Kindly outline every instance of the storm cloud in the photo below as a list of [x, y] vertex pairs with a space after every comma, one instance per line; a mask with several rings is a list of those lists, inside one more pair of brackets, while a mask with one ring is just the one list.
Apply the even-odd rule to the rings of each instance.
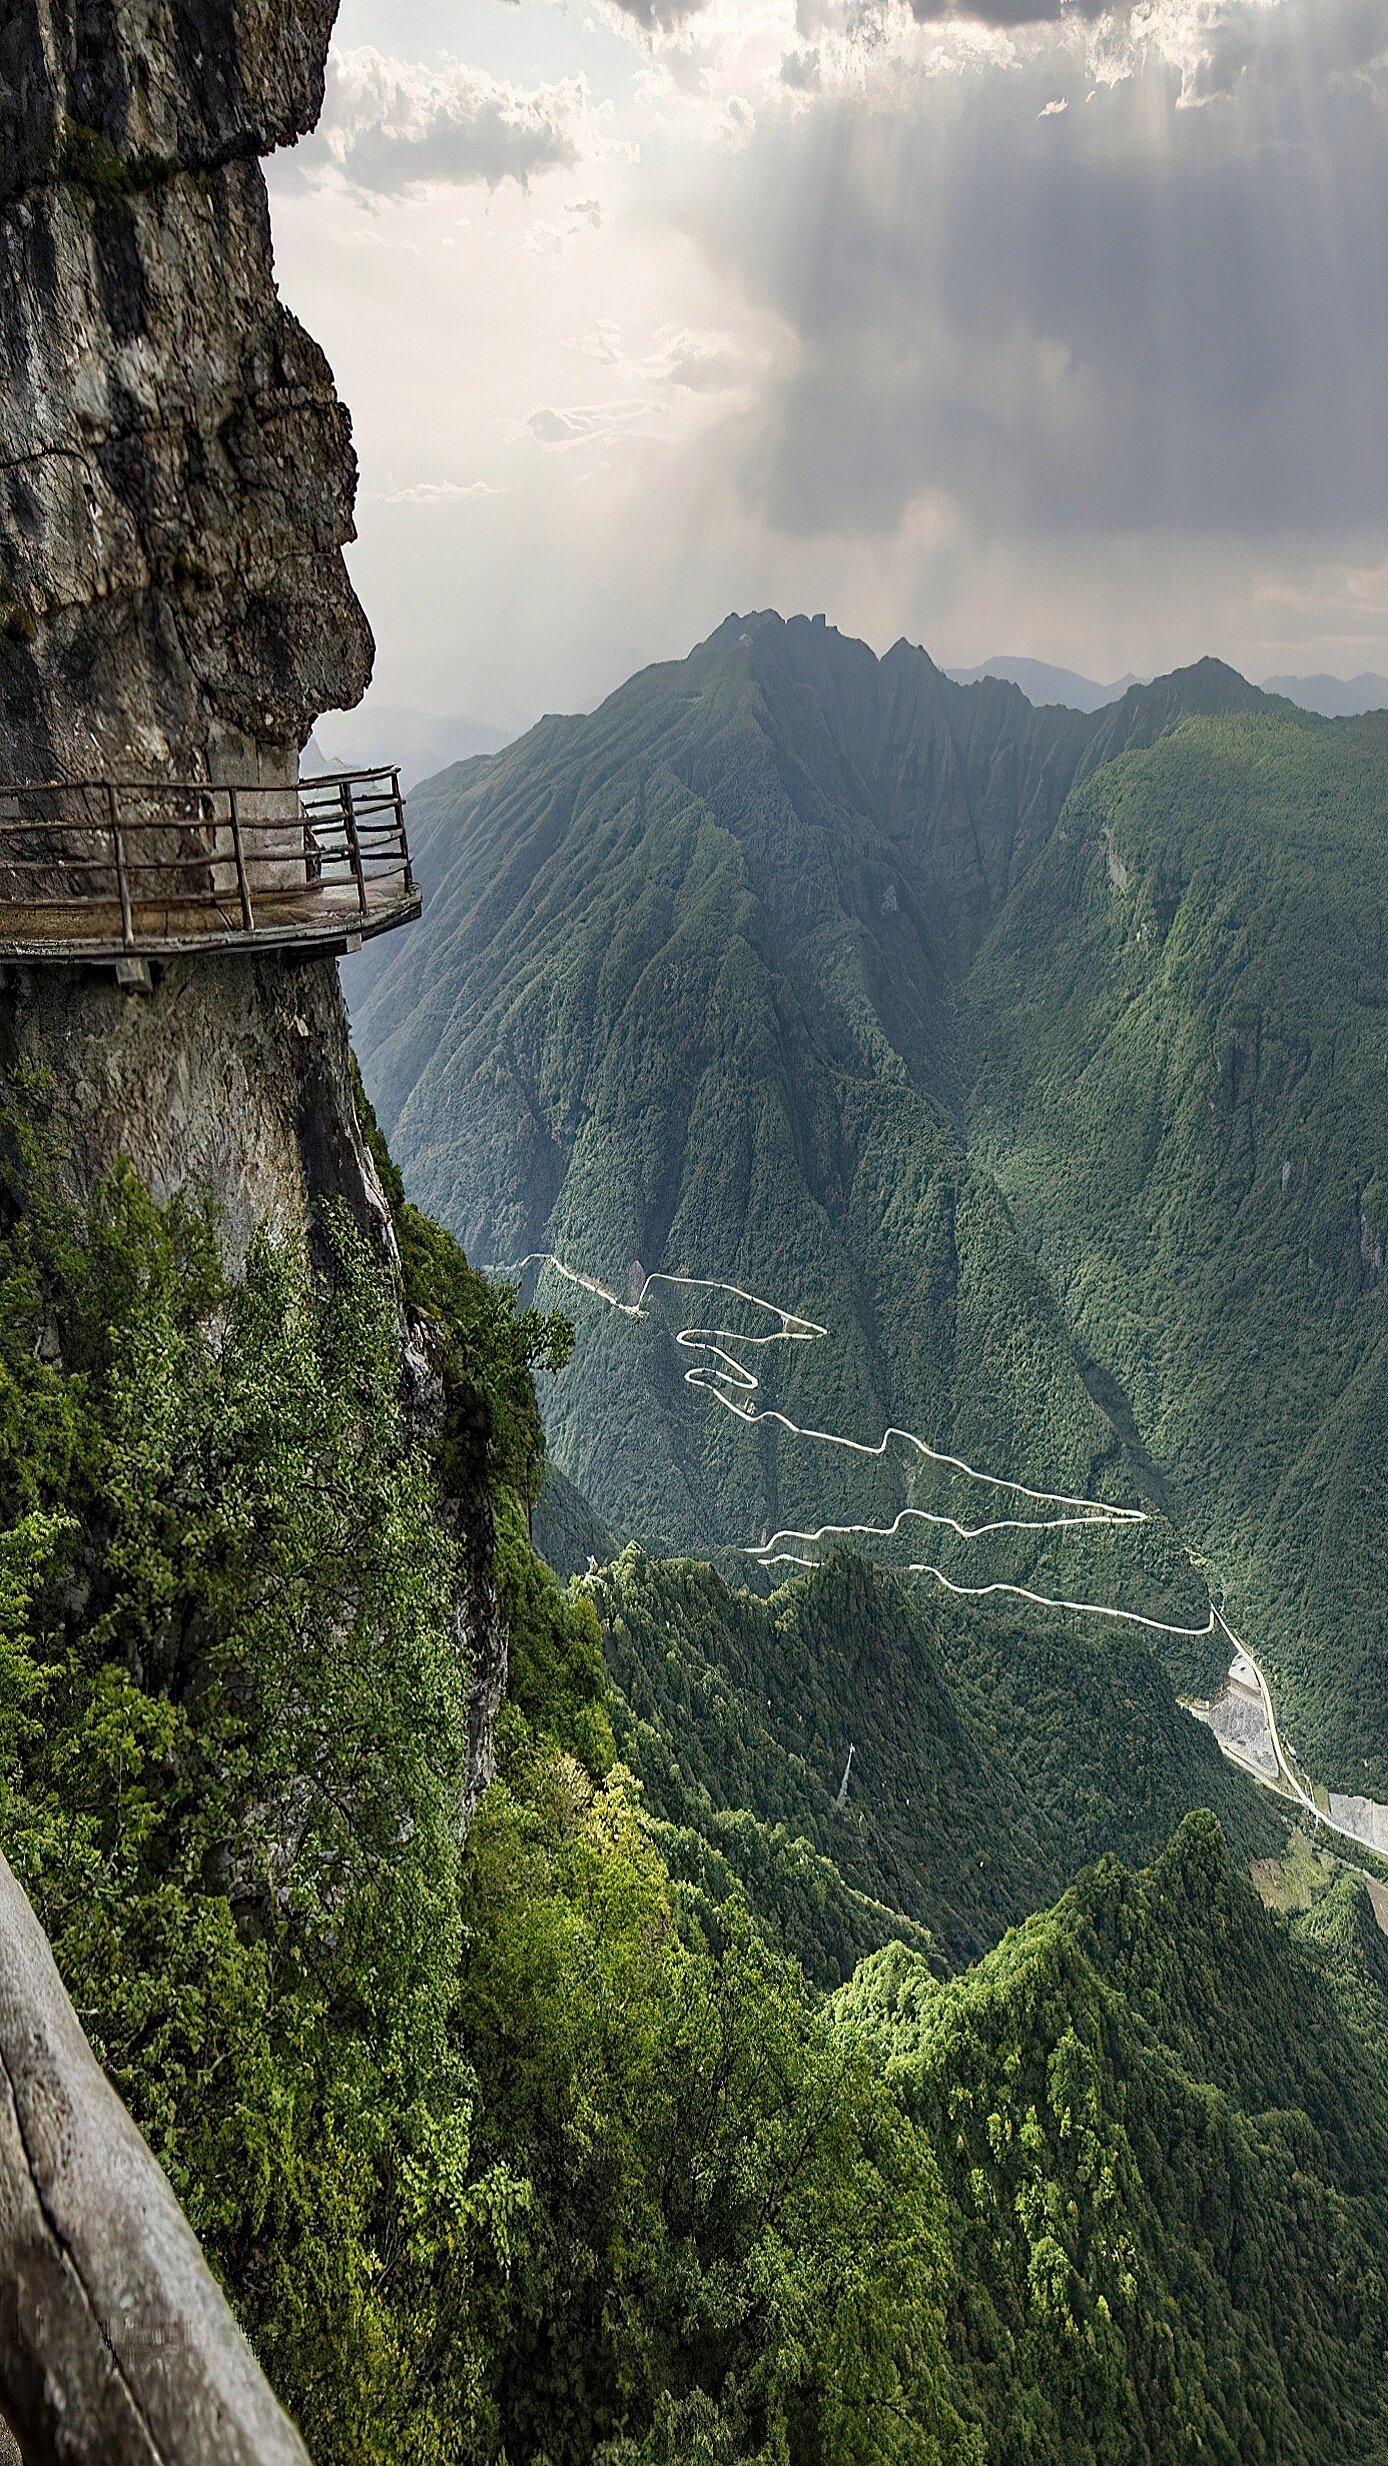
[[1007, 28], [1059, 23], [1069, 19], [1094, 19], [1113, 13], [1113, 0], [909, 0], [912, 15], [920, 24], [962, 20]]
[[795, 534], [893, 529], [916, 498], [941, 493], [990, 530], [1301, 532], [1388, 521], [1388, 402], [1383, 231], [1388, 225], [1388, 110], [1372, 68], [1388, 39], [1382, 12], [1349, 0], [1263, 0], [1188, 20], [1188, 54], [1147, 45], [1111, 83], [1090, 86], [1079, 39], [994, 71], [902, 88], [891, 111], [844, 94], [760, 129], [719, 198], [705, 201], [700, 230], [779, 320], [787, 339], [742, 466], [745, 483], [769, 520]]
[[344, 0], [323, 135], [271, 167], [281, 279], [332, 357], [354, 416], [364, 479], [354, 571], [378, 621], [384, 692], [437, 707], [554, 709], [593, 699], [652, 657], [677, 656], [735, 605], [823, 609], [882, 648], [904, 632], [958, 667], [1010, 650], [1103, 675], [1155, 671], [1215, 650], [1251, 674], [1388, 669], [1388, 0], [786, 0], [521, 0]]
[[706, 7], [708, 0], [609, 0], [610, 5], [648, 31], [654, 32], [677, 26]]

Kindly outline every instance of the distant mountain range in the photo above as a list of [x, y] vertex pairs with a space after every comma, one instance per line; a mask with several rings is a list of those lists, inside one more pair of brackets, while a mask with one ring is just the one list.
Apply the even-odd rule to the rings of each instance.
[[[398, 763], [407, 793], [457, 762], [501, 751], [524, 733], [528, 723], [519, 713], [486, 720], [469, 713], [446, 715], [377, 700], [370, 694], [359, 709], [323, 715], [305, 752], [302, 769], [333, 769]], [[946, 670], [952, 681], [967, 685], [990, 677], [1015, 683], [1035, 706], [1058, 705], [1090, 715], [1120, 700], [1140, 679], [1130, 672], [1106, 685], [1074, 671], [1039, 660], [1011, 656], [997, 658], [975, 668]], [[1368, 673], [1347, 681], [1327, 675], [1268, 678], [1264, 690], [1325, 716], [1350, 716], [1388, 706], [1388, 678]]]
[[1016, 684], [1034, 705], [1061, 705], [1088, 714], [1120, 699], [1133, 685], [1142, 681], [1131, 672], [1107, 686], [1072, 670], [1035, 659], [1007, 656], [993, 659], [976, 668], [946, 670], [952, 681], [969, 685], [991, 677]]
[[1306, 709], [1331, 717], [1348, 717], [1388, 708], [1388, 677], [1370, 672], [1365, 672], [1347, 681], [1326, 674], [1272, 677], [1266, 680], [1265, 690], [1272, 694], [1282, 695]]
[[[1058, 704], [1090, 714], [1121, 698], [1139, 679], [1130, 672], [1107, 686], [1072, 670], [1031, 659], [1004, 655], [971, 669], [952, 669], [947, 672], [953, 681], [966, 685], [990, 677], [1015, 683], [1037, 705]], [[1349, 717], [1388, 707], [1388, 678], [1368, 671], [1348, 681], [1327, 674], [1274, 676], [1265, 680], [1263, 690], [1271, 695], [1284, 697], [1302, 708], [1328, 717]]]

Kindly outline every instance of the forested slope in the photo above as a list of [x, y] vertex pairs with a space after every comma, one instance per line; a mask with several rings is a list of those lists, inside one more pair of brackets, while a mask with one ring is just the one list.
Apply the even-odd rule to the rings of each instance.
[[[123, 1174], [82, 1215], [57, 1196], [42, 1136], [14, 1114], [0, 1123], [0, 1824], [102, 2058], [154, 2146], [320, 2466], [574, 2466], [977, 2465], [999, 2458], [1174, 2461], [1198, 2454], [1370, 2462], [1382, 2439], [1385, 1962], [1348, 1884], [1291, 1927], [1263, 1916], [1206, 1817], [1143, 1877], [1109, 1862], [952, 1981], [910, 1920], [875, 1904], [885, 1944], [827, 2004], [781, 1947], [815, 1896], [771, 1904], [755, 1861], [743, 1895], [710, 1818], [757, 1797], [829, 1877], [820, 1907], [862, 1919], [874, 1884], [938, 1889], [942, 1929], [996, 1931], [973, 1858], [1000, 1809], [1018, 1833], [991, 1851], [996, 1876], [1025, 1901], [1061, 1795], [1038, 1758], [1029, 1833], [1019, 1804], [1037, 1719], [975, 1723], [967, 1682], [998, 1706], [997, 1626], [937, 1627], [881, 1573], [841, 1559], [765, 1603], [733, 1596], [705, 1571], [620, 1561], [596, 1589], [626, 1625], [628, 1700], [608, 1676], [587, 1588], [562, 1592], [526, 1542], [524, 1510], [542, 1475], [531, 1366], [562, 1353], [559, 1330], [521, 1314], [394, 1191], [407, 1293], [434, 1325], [446, 1410], [421, 1428], [400, 1385], [399, 1293], [343, 1219], [325, 1218], [318, 1262], [267, 1239], [231, 1284], [205, 1213], [157, 1207]], [[459, 1552], [487, 1531], [511, 1648], [495, 1778], [462, 1836], [469, 1671], [454, 1611]], [[842, 1847], [823, 1771], [846, 1707], [861, 1730], [864, 1777], [840, 1880], [815, 1844]], [[1019, 1702], [1078, 1717], [1072, 1658], [1041, 1688], [1048, 1646], [1013, 1631]], [[1106, 1783], [1136, 1838], [1161, 1812], [1114, 1721]], [[674, 1816], [653, 1819], [616, 1752], [641, 1730]], [[1104, 1679], [1116, 1712], [1151, 1688], [1121, 1649]], [[1237, 1829], [1239, 1794], [1191, 1729]], [[466, 1531], [440, 1508], [466, 1496]]]
[[1388, 2084], [1381, 1995], [1363, 1966], [1358, 1886], [1340, 1886], [1334, 1922], [1314, 1947], [1265, 1915], [1208, 1817], [1191, 1817], [1150, 1871], [1134, 1875], [1108, 1859], [961, 1980], [941, 1985], [915, 1956], [895, 1947], [864, 1965], [836, 2003], [840, 2020], [864, 2031], [939, 2158], [954, 2228], [961, 2291], [951, 2319], [951, 2349], [993, 2462], [1274, 2458], [1307, 2462], [1379, 2455], [1384, 2434], [1385, 2233], [1383, 2117]]
[[[1018, 1239], [992, 1178], [972, 1166], [959, 1129], [958, 966], [1028, 857], [1050, 834], [1095, 726], [1063, 711], [1036, 713], [1011, 686], [955, 687], [904, 644], [883, 661], [818, 625], [734, 619], [687, 662], [638, 677], [589, 721], [547, 721], [495, 764], [444, 777], [415, 802], [429, 923], [407, 966], [382, 955], [355, 984], [367, 1078], [415, 1188], [480, 1256], [503, 1264], [536, 1247], [555, 1250], [626, 1295], [655, 1264], [730, 1280], [809, 1312], [828, 1336], [776, 1361], [775, 1402], [798, 1422], [875, 1436], [897, 1418], [1000, 1473], [1133, 1500], [1141, 1470], [1086, 1387], [1055, 1302]], [[686, 1549], [750, 1542], [779, 1525], [893, 1515], [909, 1498], [960, 1513], [957, 1485], [890, 1456], [876, 1463], [825, 1455], [764, 1426], [753, 1443], [688, 1389], [669, 1340], [680, 1297], [666, 1293], [635, 1328], [578, 1290], [550, 1286], [580, 1327], [574, 1365], [548, 1407], [555, 1459], [611, 1524]], [[1089, 1576], [1132, 1605], [1198, 1619], [1204, 1597], [1155, 1526], [1139, 1541], [1057, 1550], [1043, 1538], [1006, 1542], [1007, 1568], [1046, 1587]], [[1165, 719], [1169, 684], [1150, 714], [1140, 693], [1104, 719], [1128, 740]]]
[[[367, 1075], [416, 1189], [486, 1259], [555, 1251], [627, 1301], [653, 1268], [717, 1278], [809, 1315], [825, 1339], [759, 1355], [760, 1407], [868, 1442], [897, 1422], [997, 1475], [1149, 1510], [1144, 1527], [986, 1536], [908, 1529], [894, 1558], [930, 1559], [958, 1584], [1005, 1580], [1064, 1599], [1102, 1600], [1196, 1630], [1214, 1593], [1269, 1653], [1294, 1740], [1318, 1779], [1388, 1796], [1388, 1715], [1371, 1538], [1377, 1527], [1385, 1205], [1375, 986], [1382, 944], [1382, 721], [1318, 722], [1208, 660], [1091, 715], [1031, 708], [1011, 685], [955, 686], [905, 644], [881, 660], [817, 623], [734, 618], [685, 662], [645, 672], [586, 720], [549, 720], [496, 761], [442, 776], [415, 801], [429, 904], [417, 949], [365, 962], [354, 995]], [[745, 1547], [778, 1530], [891, 1521], [908, 1503], [979, 1525], [979, 1490], [896, 1447], [877, 1459], [804, 1443], [778, 1423], [744, 1428], [687, 1385], [677, 1329], [741, 1305], [653, 1286], [639, 1321], [543, 1272], [543, 1293], [572, 1311], [581, 1341], [547, 1409], [555, 1460], [615, 1530], [676, 1551]], [[1203, 1695], [1221, 1678], [1222, 1636], [1162, 1643], [1182, 1687]]]
[[[930, 2150], [862, 2053], [841, 2040], [797, 1967], [770, 1948], [736, 1899], [716, 1911], [675, 1884], [613, 1752], [612, 1703], [591, 1606], [562, 1592], [525, 1541], [524, 1508], [542, 1467], [531, 1372], [553, 1335], [470, 1270], [448, 1237], [396, 1201], [408, 1301], [431, 1320], [445, 1411], [422, 1427], [401, 1384], [401, 1293], [343, 1216], [326, 1214], [316, 1265], [292, 1241], [260, 1240], [240, 1282], [226, 1278], [214, 1218], [182, 1201], [162, 1210], [123, 1172], [82, 1212], [61, 1198], [41, 1124], [0, 1115], [0, 1838], [35, 1902], [95, 2049], [150, 2142], [319, 2466], [576, 2466], [771, 2459], [807, 2445], [832, 2466], [969, 2455], [943, 2345], [948, 2233]], [[464, 1555], [481, 1547], [500, 1596], [511, 1661], [494, 1780], [464, 1833], [470, 1658], [456, 1613]]]
[[[704, 1847], [726, 1862], [769, 1927], [822, 1982], [835, 1983], [908, 1918], [929, 1931], [949, 1967], [972, 1959], [1106, 1848], [1138, 1860], [1155, 1853], [1190, 1807], [1214, 1808], [1244, 1859], [1280, 1849], [1285, 1830], [1251, 1782], [1225, 1764], [1210, 1734], [1176, 1705], [1165, 1670], [1144, 1642], [1111, 1634], [1077, 1640], [1055, 1616], [1018, 1605], [1000, 1612], [962, 1608], [842, 1553], [763, 1601], [695, 1562], [653, 1562], [633, 1546], [585, 1586], [603, 1628], [620, 1751], [642, 1780], [650, 1808], [682, 1835], [670, 1855], [697, 1877]], [[845, 1905], [819, 1863], [825, 1860], [867, 1905]]]
[[1378, 1796], [1388, 1794], [1388, 1697], [1381, 1562], [1384, 1468], [1388, 1109], [1383, 1068], [1388, 720], [1309, 723], [1265, 717], [1191, 722], [1099, 773], [1073, 801], [1021, 896], [1006, 903], [969, 978], [974, 1135], [1082, 1341], [1118, 1375], [1146, 1443], [1180, 1493], [1180, 1512], [1275, 1671], [1288, 1735], [1311, 1769]]
[[[1014, 1375], [991, 1412], [972, 1376], [955, 1380], [956, 1353], [986, 1353], [999, 1316], [1017, 1307], [1009, 1228], [986, 1188], [975, 1188], [937, 1093], [950, 1074], [942, 919], [925, 877], [948, 863], [951, 906], [979, 914], [1007, 877], [1019, 792], [1047, 828], [1069, 770], [1010, 688], [973, 689], [1016, 705], [1022, 785], [989, 796], [946, 724], [928, 724], [924, 752], [916, 744], [917, 703], [962, 698], [918, 654], [889, 679], [860, 645], [759, 620], [725, 628], [686, 666], [639, 677], [589, 722], [549, 722], [464, 791], [461, 817], [437, 788], [422, 818], [421, 861], [432, 922], [407, 971], [386, 960], [357, 1010], [372, 1095], [421, 1200], [456, 1227], [473, 1255], [504, 1263], [539, 1245], [559, 1250], [625, 1292], [635, 1263], [677, 1265], [792, 1295], [836, 1331], [833, 1347], [788, 1366], [787, 1394], [799, 1418], [883, 1425], [901, 1392], [942, 1425], [962, 1417], [982, 1449], [1024, 1445], [1053, 1388], [1054, 1453], [1077, 1479], [1108, 1444], [1038, 1295], [1022, 1338], [1042, 1371], [1026, 1390]], [[850, 1486], [769, 1446], [753, 1453], [690, 1402], [655, 1330], [640, 1372], [581, 1296], [565, 1295], [583, 1327], [579, 1369], [553, 1399], [555, 1457], [611, 1521], [692, 1547], [742, 1539], [820, 1505], [848, 1507]], [[942, 860], [882, 830], [865, 777], [843, 817], [844, 784], [885, 738], [907, 802], [916, 768], [968, 825], [966, 867], [950, 837]], [[877, 1018], [875, 935], [891, 938], [892, 1033]], [[876, 1503], [900, 1502], [901, 1483], [889, 1467], [869, 1487]], [[955, 1227], [960, 1213], [979, 1228], [959, 1275]], [[836, 736], [818, 711], [834, 679]]]

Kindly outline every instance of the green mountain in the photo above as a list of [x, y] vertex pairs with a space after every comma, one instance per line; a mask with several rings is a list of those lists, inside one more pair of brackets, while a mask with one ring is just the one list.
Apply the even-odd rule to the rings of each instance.
[[839, 1984], [862, 1954], [925, 1928], [950, 1966], [972, 1959], [1106, 1848], [1138, 1861], [1156, 1853], [1191, 1806], [1211, 1807], [1245, 1859], [1282, 1848], [1283, 1828], [1253, 1785], [1224, 1761], [1210, 1734], [1175, 1705], [1165, 1671], [1144, 1643], [1100, 1632], [1073, 1642], [1025, 1604], [994, 1614], [943, 1602], [862, 1561], [838, 1553], [767, 1600], [733, 1589], [707, 1564], [651, 1560], [633, 1546], [585, 1587], [602, 1624], [619, 1750], [641, 1779], [674, 1867], [708, 1886], [710, 1854], [742, 1887], [765, 1925], [822, 1983]]
[[564, 1579], [581, 1574], [594, 1562], [605, 1563], [617, 1555], [620, 1543], [610, 1527], [598, 1516], [582, 1493], [551, 1463], [545, 1465], [543, 1483], [531, 1515], [531, 1536], [537, 1550], [549, 1566]]
[[[495, 760], [441, 775], [412, 802], [427, 918], [408, 952], [363, 954], [353, 994], [367, 1080], [413, 1187], [484, 1262], [553, 1252], [641, 1316], [542, 1271], [579, 1330], [573, 1363], [545, 1401], [554, 1461], [615, 1530], [680, 1553], [746, 1550], [777, 1534], [891, 1524], [909, 1506], [962, 1523], [1056, 1524], [973, 1537], [911, 1517], [879, 1554], [970, 1587], [994, 1583], [1136, 1611], [1189, 1633], [1159, 1640], [1181, 1686], [1209, 1693], [1229, 1655], [1207, 1618], [1210, 1588], [1273, 1671], [1290, 1735], [1318, 1780], [1388, 1796], [1388, 1694], [1373, 1538], [1380, 1526], [1385, 1131], [1379, 1052], [1383, 720], [1321, 723], [1210, 662], [1133, 690], [1097, 715], [1032, 706], [1008, 683], [953, 684], [905, 643], [882, 659], [817, 622], [732, 618], [687, 660], [642, 673], [589, 718], [546, 721]], [[1146, 1512], [1085, 1527], [928, 1460], [900, 1439], [876, 1456], [797, 1437], [785, 1422], [873, 1445], [892, 1424], [1028, 1489]], [[672, 1340], [697, 1325], [735, 1330], [729, 1351], [782, 1421], [747, 1422], [705, 1391], [717, 1358]], [[652, 1270], [711, 1279], [806, 1316], [824, 1335], [749, 1346], [783, 1324], [743, 1300], [644, 1280]], [[779, 1543], [772, 1558], [816, 1557], [833, 1537]]]
[[1020, 895], [1005, 902], [969, 976], [971, 1132], [1080, 1341], [1118, 1380], [1146, 1448], [1164, 1470], [1180, 1522], [1256, 1631], [1260, 1655], [1276, 1674], [1287, 1734], [1316, 1774], [1382, 1797], [1388, 1773], [1387, 1635], [1379, 1561], [1386, 1503], [1383, 1436], [1388, 1409], [1388, 1180], [1383, 863], [1388, 836], [1388, 717], [1319, 724], [1261, 714], [1187, 724], [1101, 771], [1076, 795]]
[[960, 2289], [951, 2317], [952, 2356], [990, 2461], [1072, 2466], [1088, 2460], [1365, 2460], [1383, 2455], [1388, 2077], [1381, 1959], [1361, 1888], [1347, 1879], [1323, 1905], [1319, 1925], [1290, 1930], [1265, 1915], [1207, 1817], [1191, 1817], [1146, 1874], [1105, 1859], [1050, 1912], [1032, 1919], [964, 1978], [943, 1985], [917, 1957], [895, 1946], [863, 1965], [835, 2004], [841, 2024], [864, 2033], [937, 2155], [951, 2213]]
[[1105, 685], [1079, 672], [1032, 658], [1001, 654], [974, 668], [948, 670], [948, 674], [958, 683], [967, 684], [986, 678], [1001, 678], [1017, 684], [1034, 705], [1061, 704], [1088, 714], [1120, 699], [1138, 679], [1130, 672], [1118, 681]]

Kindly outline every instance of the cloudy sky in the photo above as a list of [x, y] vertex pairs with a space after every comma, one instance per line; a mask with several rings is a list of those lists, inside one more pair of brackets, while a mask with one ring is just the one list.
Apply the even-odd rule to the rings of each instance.
[[1020, 652], [1112, 677], [1218, 651], [1248, 671], [1388, 669], [1388, 0], [642, 0], [343, 0], [320, 133], [269, 167], [284, 294], [327, 348], [355, 419], [362, 472], [353, 571], [378, 635], [378, 698], [503, 722], [591, 703], [647, 660], [680, 654], [732, 609], [820, 610], [883, 650], [903, 632], [952, 666]]

